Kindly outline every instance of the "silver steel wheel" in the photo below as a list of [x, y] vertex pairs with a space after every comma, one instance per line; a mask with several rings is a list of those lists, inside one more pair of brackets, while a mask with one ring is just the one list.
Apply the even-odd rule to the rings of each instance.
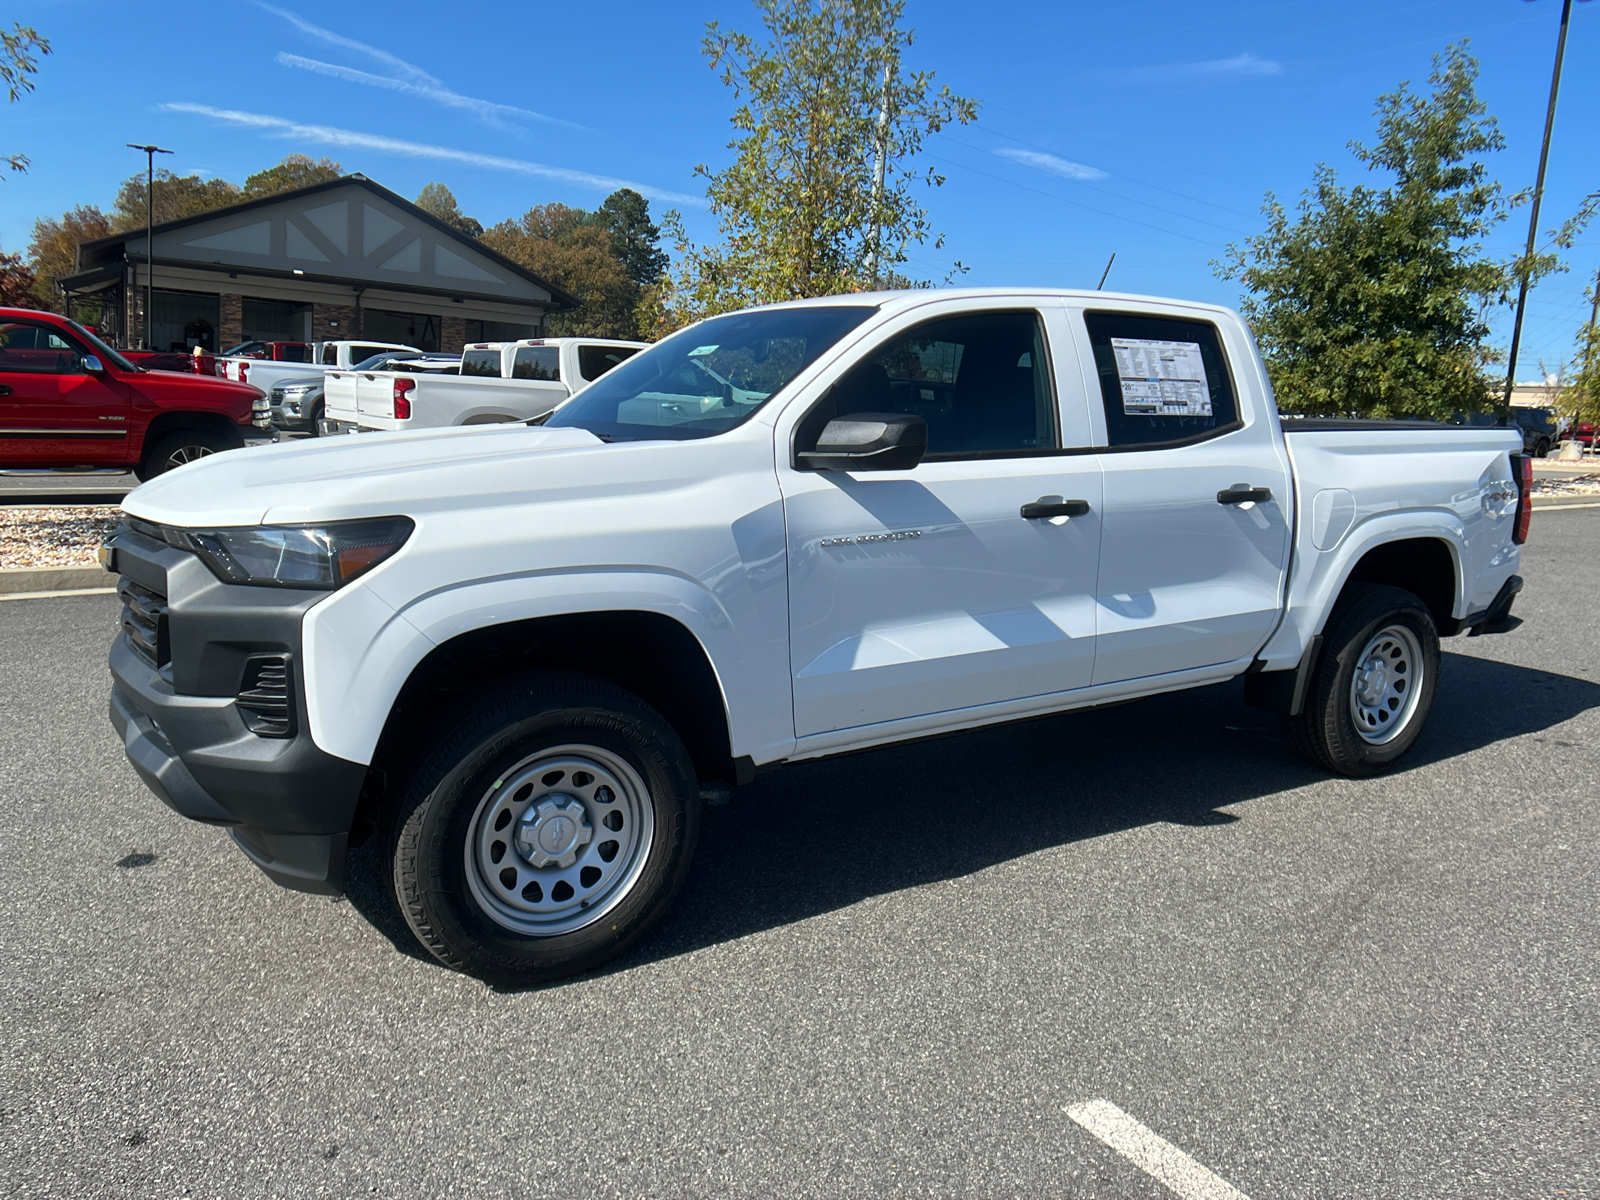
[[598, 920], [624, 898], [637, 881], [654, 839], [654, 809], [647, 787], [634, 769], [617, 755], [595, 746], [569, 745], [544, 750], [516, 765], [493, 784], [477, 806], [465, 848], [467, 878], [472, 895], [485, 913], [503, 927], [525, 935], [554, 936], [571, 932]]
[[199, 444], [179, 445], [166, 457], [164, 470], [171, 470], [203, 457], [209, 456], [216, 452], [210, 448]]
[[1358, 659], [1350, 689], [1350, 712], [1356, 732], [1368, 743], [1378, 745], [1389, 743], [1406, 728], [1416, 709], [1423, 687], [1424, 662], [1420, 641], [1410, 628], [1397, 624], [1384, 628], [1371, 638]]

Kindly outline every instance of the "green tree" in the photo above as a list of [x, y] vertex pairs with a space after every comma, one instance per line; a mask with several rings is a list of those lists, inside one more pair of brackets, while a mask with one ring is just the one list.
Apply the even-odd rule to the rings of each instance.
[[538, 275], [574, 294], [583, 302], [577, 310], [552, 316], [549, 329], [554, 336], [635, 337], [638, 329], [635, 311], [640, 291], [614, 252], [611, 231], [582, 209], [553, 203], [533, 207], [519, 219], [502, 221], [485, 232], [480, 240], [487, 246]]
[[[166, 169], [158, 169], [155, 173], [153, 220], [157, 224], [187, 218], [240, 202], [245, 197], [238, 186], [222, 178], [203, 179], [198, 175], [179, 176]], [[124, 180], [118, 191], [111, 216], [113, 232], [141, 231], [146, 223], [146, 174], [141, 172]]]
[[1212, 265], [1223, 278], [1239, 279], [1247, 290], [1241, 306], [1253, 325], [1283, 412], [1381, 417], [1440, 417], [1488, 408], [1492, 396], [1486, 370], [1497, 355], [1486, 346], [1485, 310], [1505, 300], [1513, 270], [1485, 256], [1480, 242], [1522, 197], [1507, 198], [1481, 159], [1505, 145], [1497, 125], [1475, 93], [1478, 64], [1460, 44], [1435, 57], [1428, 95], [1415, 94], [1406, 83], [1377, 101], [1378, 139], [1372, 147], [1351, 142], [1352, 153], [1371, 170], [1389, 172], [1388, 186], [1341, 188], [1331, 167], [1320, 165], [1293, 218], [1270, 192], [1263, 206], [1268, 228]]
[[92, 205], [80, 205], [63, 213], [59, 219], [39, 218], [35, 220], [27, 252], [29, 265], [34, 277], [34, 298], [38, 306], [49, 311], [63, 312], [62, 299], [56, 285], [59, 279], [73, 274], [77, 271], [76, 253], [78, 244], [110, 235], [113, 231], [111, 222], [101, 210]]
[[629, 278], [642, 289], [658, 284], [670, 263], [670, 256], [660, 248], [661, 228], [650, 219], [648, 200], [636, 191], [624, 188], [612, 193], [593, 215], [593, 221], [610, 232], [614, 254], [622, 264]]
[[[1574, 424], [1585, 422], [1600, 425], [1600, 327], [1587, 320], [1578, 332], [1578, 350], [1574, 364], [1576, 371], [1563, 395], [1560, 416], [1572, 415]], [[1595, 293], [1591, 288], [1587, 296], [1593, 302]]]
[[[30, 27], [15, 22], [11, 31], [0, 30], [0, 80], [7, 89], [10, 102], [15, 103], [22, 94], [33, 91], [35, 86], [31, 76], [38, 72], [36, 55], [47, 55], [51, 53], [50, 43]], [[6, 155], [4, 160], [9, 170], [16, 172], [25, 172], [30, 162], [25, 154]]]
[[420, 192], [416, 201], [417, 206], [453, 228], [474, 238], [481, 237], [485, 229], [477, 219], [462, 214], [457, 199], [448, 187], [440, 182], [430, 182]]
[[21, 255], [0, 250], [0, 307], [34, 307], [34, 290], [36, 281], [33, 272]]
[[685, 316], [703, 315], [751, 304], [846, 292], [873, 286], [917, 244], [944, 245], [912, 191], [915, 184], [941, 185], [942, 175], [913, 166], [924, 137], [950, 124], [976, 120], [977, 103], [933, 86], [933, 72], [909, 70], [902, 61], [913, 42], [913, 30], [902, 25], [903, 0], [755, 0], [769, 39], [765, 43], [710, 22], [702, 48], [711, 65], [742, 102], [732, 116], [734, 161], [718, 172], [699, 165], [722, 241], [714, 246], [694, 246], [687, 237], [678, 213], [666, 213], [664, 221], [679, 250], [681, 267], [673, 299]]
[[241, 198], [248, 200], [299, 188], [332, 181], [342, 177], [342, 166], [326, 157], [316, 160], [300, 153], [291, 153], [275, 166], [248, 176], [245, 181]]

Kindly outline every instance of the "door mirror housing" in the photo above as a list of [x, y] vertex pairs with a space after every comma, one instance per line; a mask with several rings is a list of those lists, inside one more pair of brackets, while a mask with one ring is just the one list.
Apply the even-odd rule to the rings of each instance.
[[824, 427], [813, 449], [796, 452], [797, 465], [805, 469], [822, 470], [910, 470], [919, 464], [927, 451], [927, 423], [920, 415], [893, 413], [857, 413], [835, 418]]
[[82, 357], [81, 362], [83, 368], [87, 373], [96, 374], [104, 373], [105, 369], [100, 359], [95, 354], [87, 354]]

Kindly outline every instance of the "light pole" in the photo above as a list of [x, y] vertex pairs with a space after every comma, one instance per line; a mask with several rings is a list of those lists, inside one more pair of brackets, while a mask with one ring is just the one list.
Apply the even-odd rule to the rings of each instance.
[[1537, 229], [1560, 83], [1564, 52], [1573, 0], [1563, 0], [1555, 59], [1540, 158], [1531, 205], [1528, 235], [1508, 357], [1508, 369], [1504, 395], [1497, 411], [1498, 424], [1505, 427], [1508, 421], [1522, 326], [1529, 287], [1528, 270], [1536, 247]]
[[173, 154], [172, 150], [164, 149], [152, 144], [139, 145], [129, 143], [128, 147], [147, 153], [147, 186], [146, 299], [144, 318], [142, 325], [144, 349], [152, 349], [150, 329], [153, 319], [153, 154], [158, 153]]

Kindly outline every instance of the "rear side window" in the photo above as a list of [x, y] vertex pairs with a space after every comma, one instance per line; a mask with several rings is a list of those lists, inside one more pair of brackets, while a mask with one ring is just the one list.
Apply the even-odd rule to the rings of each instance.
[[1204, 321], [1107, 312], [1087, 312], [1084, 316], [1094, 354], [1111, 447], [1150, 448], [1201, 440], [1239, 426], [1236, 398], [1216, 327]]
[[491, 350], [470, 350], [463, 354], [460, 370], [462, 376], [501, 378], [501, 352], [498, 348]]
[[351, 362], [358, 362], [377, 355], [390, 352], [394, 348], [377, 345], [351, 345]]
[[612, 368], [638, 352], [638, 347], [630, 347], [595, 345], [579, 345], [578, 350], [579, 372], [583, 379], [590, 381], [597, 379]]
[[1036, 312], [980, 312], [930, 321], [896, 339], [853, 368], [806, 418], [804, 435], [819, 433], [828, 418], [862, 412], [917, 414], [925, 418], [928, 428], [928, 458], [1023, 454], [1057, 449], [1054, 396], [1043, 334]]
[[516, 379], [554, 381], [559, 380], [559, 349], [555, 347], [518, 347], [515, 352], [512, 377]]

